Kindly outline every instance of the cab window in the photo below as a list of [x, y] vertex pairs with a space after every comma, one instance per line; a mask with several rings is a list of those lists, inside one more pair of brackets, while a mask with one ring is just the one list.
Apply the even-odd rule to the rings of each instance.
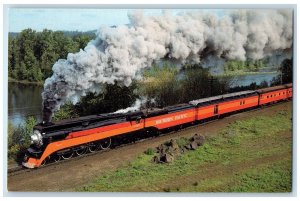
[[136, 122], [138, 125], [141, 121], [141, 117], [137, 117]]

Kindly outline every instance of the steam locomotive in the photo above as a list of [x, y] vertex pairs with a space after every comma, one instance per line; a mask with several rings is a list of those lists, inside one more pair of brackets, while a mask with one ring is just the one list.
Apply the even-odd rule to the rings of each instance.
[[280, 101], [288, 100], [292, 98], [292, 84], [288, 84], [279, 86], [256, 90], [249, 90], [190, 101], [189, 103], [182, 104], [161, 108], [156, 108], [120, 114], [113, 113], [94, 115], [54, 122], [41, 123], [35, 126], [31, 138], [31, 144], [27, 151], [23, 164], [26, 168], [36, 168], [41, 166], [50, 160], [57, 161], [61, 159], [68, 159], [75, 155], [81, 155], [87, 152], [94, 152], [100, 149], [108, 149], [114, 140], [127, 138], [131, 134], [145, 135], [159, 132], [168, 129], [197, 123], [206, 120], [217, 118], [237, 112], [239, 112]]

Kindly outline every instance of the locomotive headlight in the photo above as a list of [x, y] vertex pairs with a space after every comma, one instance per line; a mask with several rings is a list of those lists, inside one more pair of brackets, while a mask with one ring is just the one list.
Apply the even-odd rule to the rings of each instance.
[[33, 144], [39, 147], [43, 145], [43, 141], [42, 136], [40, 132], [41, 131], [35, 130], [34, 130], [32, 135], [31, 136], [31, 144]]

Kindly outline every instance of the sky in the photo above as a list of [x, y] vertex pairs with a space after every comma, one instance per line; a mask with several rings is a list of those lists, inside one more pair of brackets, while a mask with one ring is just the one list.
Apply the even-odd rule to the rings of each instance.
[[[33, 29], [37, 31], [41, 31], [46, 28], [55, 31], [59, 30], [76, 31], [85, 31], [96, 30], [103, 26], [108, 26], [124, 24], [128, 24], [129, 22], [127, 15], [128, 11], [134, 11], [131, 9], [78, 9], [56, 8], [10, 8], [8, 12], [9, 19], [8, 20], [8, 24], [9, 32], [19, 32], [24, 29], [29, 28]], [[164, 11], [161, 9], [143, 9], [144, 15], [159, 15]], [[182, 12], [191, 11], [186, 9], [171, 9], [172, 14], [176, 14]], [[215, 12], [220, 14], [221, 10], [206, 10], [203, 12]]]

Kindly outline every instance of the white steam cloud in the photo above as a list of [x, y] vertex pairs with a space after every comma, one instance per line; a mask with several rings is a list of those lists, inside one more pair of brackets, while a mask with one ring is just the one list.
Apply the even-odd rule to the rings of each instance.
[[42, 94], [44, 107], [44, 120], [49, 121], [53, 113], [68, 100], [75, 103], [89, 92], [101, 93], [103, 84], [117, 82], [126, 86], [130, 85], [133, 79], [137, 78], [141, 70], [162, 59], [171, 59], [181, 63], [198, 63], [208, 58], [237, 59], [241, 60], [250, 59], [260, 59], [271, 55], [274, 51], [278, 51], [291, 49], [293, 36], [292, 10], [240, 10], [226, 13], [222, 18], [212, 14], [193, 12], [184, 13], [176, 15], [166, 12], [159, 16], [146, 16], [141, 12], [134, 12], [129, 14], [130, 24], [113, 27], [103, 27], [98, 31], [96, 39], [91, 41], [83, 50], [74, 54], [70, 53], [66, 59], [58, 60], [53, 67], [53, 75], [45, 81], [44, 90]]
[[147, 99], [143, 98], [145, 99], [137, 99], [133, 105], [132, 106], [125, 109], [121, 109], [113, 113], [123, 113], [132, 112], [136, 111], [140, 109], [142, 105], [146, 103]]

